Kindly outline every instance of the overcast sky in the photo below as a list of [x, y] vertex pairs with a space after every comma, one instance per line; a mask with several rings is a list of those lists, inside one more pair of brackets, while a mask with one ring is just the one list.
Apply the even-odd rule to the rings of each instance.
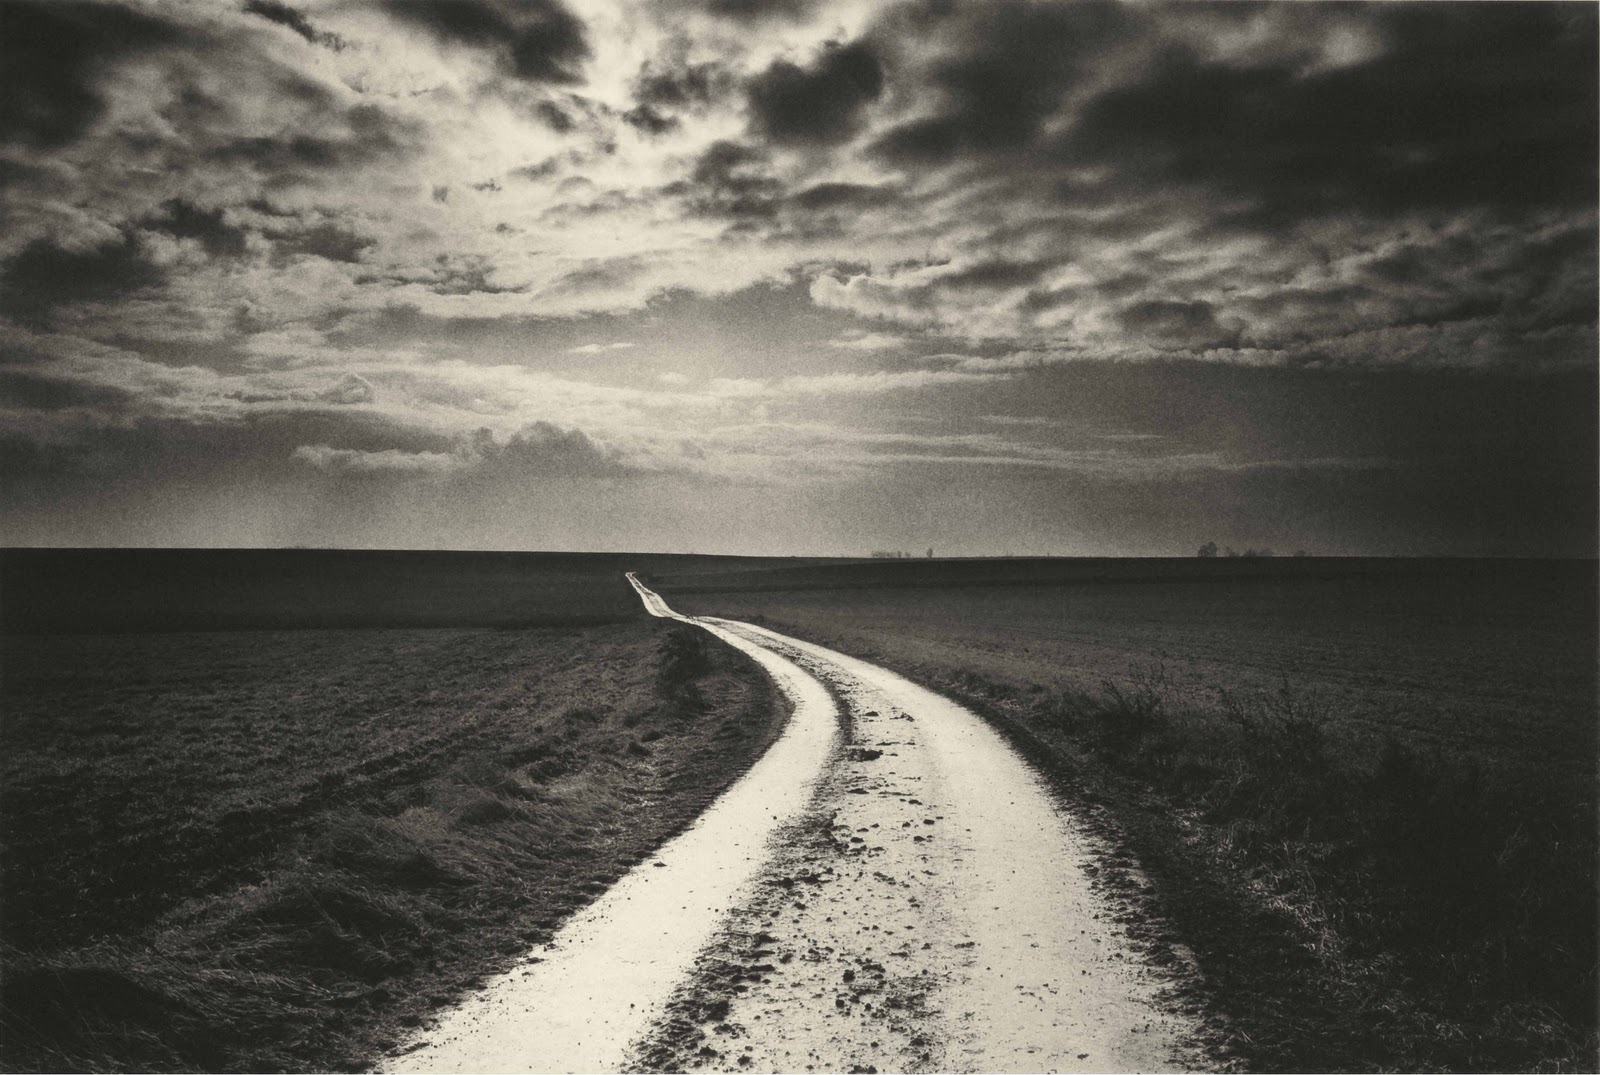
[[1585, 4], [1126, 4], [992, 2], [440, 0], [92, 4], [0, 2], [0, 533], [6, 544], [419, 547], [860, 554], [883, 547], [956, 554], [1188, 554], [1204, 541], [1326, 554], [1594, 554], [1596, 535], [1596, 7]]

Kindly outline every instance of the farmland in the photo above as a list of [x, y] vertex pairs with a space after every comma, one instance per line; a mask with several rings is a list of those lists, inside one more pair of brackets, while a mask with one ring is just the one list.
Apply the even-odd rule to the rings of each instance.
[[1254, 1068], [1589, 1069], [1595, 1061], [1595, 579], [1593, 563], [1296, 561], [1250, 563], [987, 561], [841, 565], [709, 577], [660, 573], [654, 584], [683, 610], [751, 620], [871, 659], [964, 701], [996, 723], [1145, 866], [1176, 928], [1194, 947], [1218, 1003], [1240, 1029], [1240, 1059]]
[[[3, 1063], [8, 1070], [360, 1070], [439, 1005], [505, 964], [689, 821], [764, 750], [782, 722], [768, 685], [751, 662], [696, 631], [639, 617], [637, 601], [606, 603], [621, 574], [574, 572], [578, 580], [515, 580], [493, 592], [460, 587], [455, 603], [415, 594], [383, 611], [393, 621], [432, 609], [464, 620], [501, 615], [515, 597], [545, 626], [328, 628], [327, 621], [374, 616], [354, 595], [408, 582], [380, 557], [304, 593], [304, 630], [220, 630], [223, 623], [293, 621], [289, 599], [269, 593], [254, 607], [206, 588], [250, 554], [197, 556], [196, 581], [140, 609], [155, 574], [128, 575], [82, 618], [94, 633], [10, 633], [4, 637], [0, 779], [4, 822]], [[117, 631], [129, 615], [146, 624], [203, 623], [209, 630]], [[454, 579], [483, 573], [469, 560], [456, 560]], [[35, 625], [57, 613], [41, 605], [29, 612]], [[133, 554], [108, 554], [125, 570]]]
[[727, 571], [804, 565], [815, 561], [654, 554], [550, 553], [286, 549], [11, 549], [0, 552], [0, 628], [9, 633], [395, 627], [523, 627], [623, 622], [641, 615], [637, 599], [623, 579], [624, 571], [638, 568], [692, 572], [705, 578]]
[[1143, 867], [1165, 926], [1191, 946], [1240, 1066], [1259, 1069], [1591, 1069], [1595, 1056], [1595, 564], [1459, 561], [830, 561], [653, 555], [13, 550], [1, 555], [0, 814], [3, 818], [1, 1062], [9, 1070], [360, 1069], [540, 938], [689, 821], [760, 754], [782, 722], [767, 682], [747, 659], [690, 629], [645, 618], [621, 571], [637, 568], [680, 610], [748, 619], [873, 660], [962, 701], [997, 725], [1112, 845]]

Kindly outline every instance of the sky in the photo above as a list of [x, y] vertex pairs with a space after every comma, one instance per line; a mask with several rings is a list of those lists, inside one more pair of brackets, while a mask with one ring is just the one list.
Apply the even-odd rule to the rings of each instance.
[[839, 555], [894, 549], [950, 555], [1191, 555], [1201, 543], [1322, 555], [1596, 555], [1597, 7], [1585, 3], [1068, 3], [818, 0], [335, 0], [102, 3], [0, 1], [0, 544], [23, 545], [521, 549]]

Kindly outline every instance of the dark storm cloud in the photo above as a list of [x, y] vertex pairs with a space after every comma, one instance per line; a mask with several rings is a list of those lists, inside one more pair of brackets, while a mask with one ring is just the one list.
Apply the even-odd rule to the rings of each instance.
[[[1309, 213], [1354, 209], [1390, 213], [1418, 207], [1592, 205], [1596, 195], [1596, 26], [1593, 6], [1515, 3], [1350, 5], [1205, 4], [1135, 7], [1087, 4], [984, 6], [979, 17], [956, 7], [913, 5], [892, 10], [868, 37], [915, 59], [914, 38], [956, 42], [944, 57], [919, 70], [917, 83], [890, 88], [907, 117], [875, 136], [875, 152], [899, 166], [1022, 156], [1040, 174], [1061, 182], [1065, 200], [1187, 189], [1249, 202], [1235, 222], [1250, 227], [1285, 227]], [[1371, 52], [1330, 58], [1320, 53], [1358, 30], [1371, 38]], [[1115, 178], [1100, 184], [1070, 181], [1065, 170], [1086, 165]], [[1262, 39], [1253, 48], [1218, 46], [1230, 37]]]
[[713, 143], [696, 159], [688, 179], [671, 184], [664, 189], [664, 193], [683, 198], [691, 211], [701, 215], [728, 217], [745, 220], [771, 218], [776, 215], [783, 195], [783, 184], [767, 171], [768, 155], [764, 150], [724, 140]]
[[[703, 114], [713, 103], [732, 95], [736, 80], [724, 65], [713, 61], [690, 63], [677, 56], [663, 56], [642, 65], [632, 87], [636, 106], [620, 114], [623, 120], [646, 135], [659, 136], [674, 132], [682, 127], [680, 112]], [[687, 51], [688, 44], [685, 40], [674, 47], [677, 52]]]
[[1064, 95], [1097, 56], [1134, 32], [1133, 16], [1119, 5], [1087, 2], [1055, 5], [1008, 4], [984, 6], [956, 17], [939, 4], [916, 5], [894, 13], [874, 35], [889, 42], [901, 33], [941, 32], [943, 22], [953, 23], [946, 31], [959, 40], [959, 52], [936, 63], [926, 76], [925, 94], [934, 102], [935, 112], [901, 123], [878, 136], [876, 153], [897, 164], [942, 163], [964, 154], [1005, 152], [1027, 148], [1038, 136], [1042, 123], [1058, 109]]
[[622, 120], [642, 133], [657, 136], [666, 134], [681, 128], [681, 121], [675, 116], [663, 113], [648, 103], [643, 103], [621, 114]]
[[290, 29], [309, 42], [314, 43], [318, 42], [318, 33], [304, 14], [297, 9], [276, 0], [247, 0], [244, 6], [244, 10]]
[[105, 103], [97, 84], [104, 67], [129, 54], [182, 42], [184, 36], [178, 29], [150, 16], [118, 6], [57, 0], [35, 3], [13, 0], [0, 4], [0, 142], [22, 142], [49, 149], [74, 141], [104, 111]]
[[324, 222], [296, 231], [265, 231], [266, 235], [275, 240], [274, 254], [280, 258], [308, 255], [343, 263], [360, 263], [362, 253], [375, 245], [375, 240], [337, 223]]
[[130, 407], [128, 420], [116, 425], [67, 426], [46, 441], [0, 432], [0, 441], [19, 464], [4, 473], [11, 498], [23, 491], [67, 505], [86, 504], [120, 486], [160, 490], [165, 482], [217, 478], [236, 482], [243, 473], [259, 476], [264, 469], [291, 470], [294, 450], [305, 444], [331, 444], [349, 453], [449, 453], [456, 442], [435, 432], [365, 411], [337, 409], [317, 411], [267, 411], [245, 415], [233, 423], [203, 423], [139, 413]]
[[958, 271], [942, 276], [940, 282], [942, 286], [955, 289], [974, 288], [1007, 288], [1034, 283], [1046, 272], [1061, 262], [1054, 260], [1042, 260], [1012, 261], [1000, 257], [967, 266]]
[[716, 16], [740, 23], [757, 23], [765, 21], [800, 21], [818, 8], [818, 0], [690, 0], [691, 5]]
[[163, 205], [162, 213], [147, 223], [152, 229], [165, 232], [178, 238], [190, 238], [198, 240], [209, 255], [216, 257], [240, 256], [247, 250], [247, 230], [228, 223], [221, 208], [201, 209], [181, 199], [172, 199]]
[[42, 324], [55, 307], [76, 302], [117, 300], [160, 285], [166, 278], [162, 269], [146, 257], [135, 237], [125, 233], [119, 240], [85, 251], [65, 249], [46, 239], [34, 240], [0, 268], [0, 311], [26, 324]]
[[585, 23], [557, 0], [391, 0], [385, 6], [396, 18], [423, 27], [439, 39], [491, 52], [505, 70], [524, 80], [571, 85], [583, 81], [583, 66], [592, 56]]
[[855, 131], [860, 110], [880, 96], [884, 83], [884, 70], [870, 43], [857, 41], [849, 44], [829, 43], [809, 67], [800, 67], [786, 60], [778, 60], [750, 80], [747, 89], [754, 127], [762, 136], [779, 143], [825, 143], [841, 141]]
[[731, 92], [734, 82], [732, 74], [722, 64], [712, 61], [674, 64], [645, 63], [634, 85], [634, 96], [641, 103], [668, 108], [689, 109], [706, 106]]
[[128, 410], [133, 402], [131, 395], [123, 390], [107, 386], [94, 385], [51, 376], [46, 372], [5, 369], [0, 371], [0, 405], [16, 409], [49, 412], [88, 407], [103, 413], [116, 413]]
[[837, 182], [815, 184], [791, 196], [790, 202], [805, 210], [821, 211], [851, 208], [862, 208], [889, 203], [896, 197], [893, 187]]
[[1369, 10], [1371, 28], [1384, 43], [1380, 55], [1349, 66], [1305, 71], [1303, 57], [1287, 51], [1246, 65], [1207, 58], [1183, 44], [1166, 49], [1136, 78], [1093, 98], [1056, 150], [1065, 163], [1110, 165], [1131, 183], [1145, 189], [1178, 184], [1252, 201], [1240, 222], [1253, 226], [1283, 226], [1311, 213], [1357, 209], [1374, 212], [1490, 205], [1519, 211], [1535, 205], [1592, 206], [1596, 196], [1596, 29], [1593, 7], [1486, 3], [1465, 5], [1380, 5]]

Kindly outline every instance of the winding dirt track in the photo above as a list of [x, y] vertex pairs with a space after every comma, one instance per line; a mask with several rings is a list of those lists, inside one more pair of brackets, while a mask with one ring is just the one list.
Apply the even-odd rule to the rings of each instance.
[[703, 627], [759, 660], [794, 706], [789, 724], [770, 752], [686, 831], [566, 924], [553, 940], [444, 1019], [390, 1069], [398, 1071], [804, 1070], [1089, 1071], [1185, 1070], [1206, 1066], [1194, 1044], [1199, 1026], [1161, 1002], [1168, 974], [1144, 965], [1106, 900], [1091, 884], [1093, 841], [1050, 797], [1037, 777], [988, 725], [959, 705], [868, 663], [743, 622], [680, 616], [630, 575], [648, 611]]

